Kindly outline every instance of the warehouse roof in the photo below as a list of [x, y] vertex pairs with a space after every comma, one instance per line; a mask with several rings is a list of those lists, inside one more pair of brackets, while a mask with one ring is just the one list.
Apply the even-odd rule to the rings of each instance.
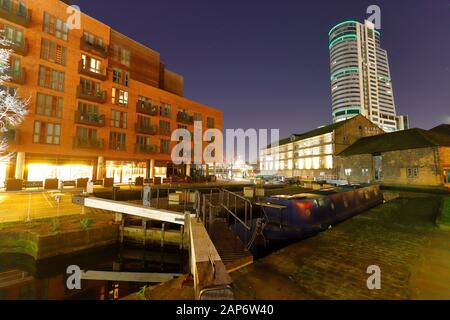
[[450, 146], [450, 134], [438, 132], [431, 130], [429, 131], [421, 129], [415, 128], [407, 130], [400, 131], [362, 138], [339, 154], [339, 156], [349, 156], [361, 154], [376, 154], [391, 151], [412, 149], [441, 146]]
[[[349, 121], [355, 118], [357, 117], [355, 117], [350, 119], [325, 126], [320, 127], [301, 134], [294, 134], [287, 138], [282, 139], [278, 142], [278, 146], [281, 146], [289, 143], [306, 139], [325, 134], [332, 132], [342, 126]], [[271, 145], [267, 145], [266, 149], [271, 147]]]

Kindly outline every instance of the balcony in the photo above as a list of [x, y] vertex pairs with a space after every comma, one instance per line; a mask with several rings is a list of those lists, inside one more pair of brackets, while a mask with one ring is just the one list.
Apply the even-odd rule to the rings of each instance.
[[110, 150], [121, 151], [126, 151], [126, 145], [124, 144], [118, 144], [114, 145], [114, 146], [110, 144]]
[[81, 50], [88, 52], [101, 57], [103, 58], [107, 58], [108, 56], [108, 46], [104, 45], [101, 45], [88, 42], [83, 36], [80, 40], [80, 46]]
[[102, 139], [95, 139], [93, 138], [89, 139], [77, 137], [74, 137], [73, 144], [73, 148], [80, 149], [85, 149], [102, 150], [104, 147], [104, 140]]
[[12, 145], [18, 145], [19, 143], [19, 130], [17, 129], [8, 129], [8, 131], [0, 133], [0, 139], [5, 141], [7, 144]]
[[0, 44], [0, 48], [7, 49], [11, 49], [15, 53], [22, 56], [26, 56], [28, 53], [28, 45], [25, 39], [21, 42], [15, 42], [7, 40], [8, 43], [6, 44]]
[[190, 125], [194, 124], [194, 118], [193, 116], [189, 116], [186, 112], [179, 111], [177, 115], [177, 120], [178, 122]]
[[98, 127], [104, 127], [105, 123], [105, 116], [101, 114], [91, 113], [86, 113], [78, 111], [75, 111], [75, 123], [81, 124], [90, 125]]
[[135, 130], [138, 134], [139, 133], [150, 135], [156, 135], [158, 131], [158, 127], [155, 125], [145, 125], [141, 123], [135, 123]]
[[153, 105], [149, 102], [137, 101], [136, 106], [136, 112], [139, 113], [155, 116], [158, 115], [158, 107]]
[[158, 147], [155, 145], [150, 145], [136, 144], [135, 147], [135, 151], [136, 153], [153, 154], [158, 153]]
[[0, 18], [8, 20], [12, 22], [28, 28], [31, 24], [32, 12], [23, 5], [19, 5], [18, 1], [12, 1], [8, 2], [4, 1], [2, 6], [0, 6]]
[[81, 86], [82, 85], [78, 85], [77, 90], [77, 98], [80, 99], [86, 100], [97, 103], [104, 104], [106, 101], [107, 95], [106, 91], [100, 91], [90, 90]]
[[6, 75], [10, 78], [6, 81], [10, 82], [23, 85], [26, 81], [26, 75], [24, 67], [19, 70], [7, 70], [6, 73]]
[[106, 81], [107, 79], [107, 74], [106, 69], [102, 69], [98, 70], [94, 69], [83, 63], [83, 60], [80, 60], [79, 63], [78, 70], [80, 74], [97, 79], [102, 81]]

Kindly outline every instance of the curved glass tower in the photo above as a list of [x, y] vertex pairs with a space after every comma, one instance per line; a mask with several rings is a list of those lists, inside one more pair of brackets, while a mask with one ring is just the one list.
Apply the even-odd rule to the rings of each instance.
[[331, 74], [332, 112], [334, 122], [343, 121], [358, 114], [362, 114], [386, 131], [393, 131], [404, 128], [398, 125], [399, 120], [396, 113], [388, 60], [386, 51], [380, 47], [380, 33], [375, 29], [373, 24], [367, 21], [363, 24], [353, 20], [340, 22], [329, 31], [329, 43]]

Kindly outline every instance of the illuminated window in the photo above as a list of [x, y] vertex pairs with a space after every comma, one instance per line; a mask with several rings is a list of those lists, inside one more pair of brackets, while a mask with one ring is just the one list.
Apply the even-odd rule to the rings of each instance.
[[368, 176], [369, 174], [369, 169], [365, 168], [363, 168], [362, 171], [362, 176]]
[[353, 169], [345, 169], [345, 175], [347, 176], [351, 176], [352, 170]]
[[120, 89], [114, 88], [112, 88], [112, 103], [117, 105], [126, 106], [128, 105], [128, 92]]
[[308, 170], [310, 170], [312, 166], [312, 159], [310, 158], [306, 158], [305, 163], [305, 168]]

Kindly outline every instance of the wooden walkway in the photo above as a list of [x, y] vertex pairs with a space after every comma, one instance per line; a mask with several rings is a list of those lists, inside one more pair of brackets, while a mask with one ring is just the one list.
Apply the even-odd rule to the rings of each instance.
[[253, 263], [253, 256], [245, 247], [241, 240], [231, 231], [227, 223], [222, 220], [216, 219], [211, 226], [209, 232], [211, 239], [215, 246], [228, 272], [231, 272], [238, 269]]

